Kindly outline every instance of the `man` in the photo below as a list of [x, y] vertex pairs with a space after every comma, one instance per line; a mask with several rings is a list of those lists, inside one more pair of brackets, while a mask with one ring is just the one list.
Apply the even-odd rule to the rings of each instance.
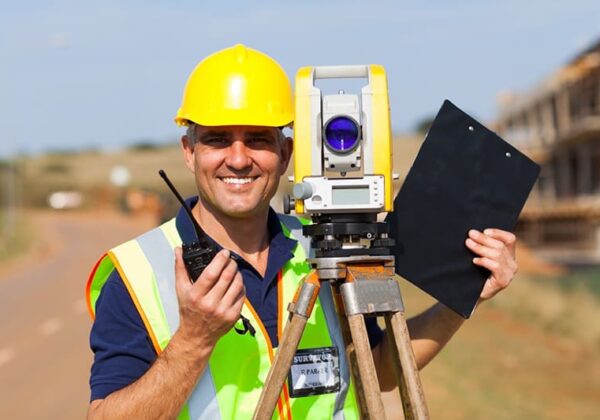
[[[285, 307], [307, 269], [306, 251], [297, 240], [302, 228], [294, 217], [277, 215], [268, 207], [292, 154], [292, 140], [283, 135], [281, 129], [293, 122], [292, 88], [284, 71], [271, 57], [239, 45], [211, 54], [196, 67], [189, 78], [176, 122], [189, 127], [181, 142], [186, 165], [195, 177], [199, 198], [188, 200], [194, 217], [221, 250], [193, 284], [185, 270], [180, 244], [194, 240], [193, 226], [181, 210], [176, 218], [134, 240], [114, 248], [97, 263], [88, 282], [88, 302], [96, 317], [90, 339], [95, 356], [90, 382], [92, 390], [88, 418], [242, 418], [251, 417], [286, 320]], [[297, 398], [293, 384], [284, 386], [275, 414], [282, 418], [329, 418], [343, 413], [346, 419], [359, 417], [354, 396], [329, 289], [323, 287], [299, 347], [309, 352], [326, 346], [339, 358], [340, 370], [337, 389]], [[480, 297], [487, 300], [510, 283], [516, 271], [513, 234], [492, 229], [481, 232], [471, 231], [465, 245], [477, 255], [473, 263], [488, 268], [492, 273]], [[439, 303], [408, 322], [418, 367], [423, 367], [440, 351], [464, 320]], [[394, 382], [385, 336], [371, 319], [367, 325], [382, 389], [392, 389]], [[239, 323], [240, 313], [249, 319], [257, 334], [244, 333]]]

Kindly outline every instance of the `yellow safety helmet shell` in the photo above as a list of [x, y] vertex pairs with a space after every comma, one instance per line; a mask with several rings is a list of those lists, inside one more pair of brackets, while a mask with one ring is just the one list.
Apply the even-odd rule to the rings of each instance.
[[239, 44], [210, 55], [198, 64], [189, 76], [184, 92], [182, 104], [174, 121], [181, 126], [188, 125], [188, 121], [207, 126], [243, 125], [281, 127], [290, 124], [293, 120], [293, 102], [291, 84], [283, 68], [272, 58], [261, 52]]

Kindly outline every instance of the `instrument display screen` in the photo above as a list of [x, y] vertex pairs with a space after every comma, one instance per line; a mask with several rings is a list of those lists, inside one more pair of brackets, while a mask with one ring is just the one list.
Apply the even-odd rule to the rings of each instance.
[[370, 202], [370, 190], [368, 185], [363, 185], [359, 186], [332, 186], [332, 205], [368, 205]]

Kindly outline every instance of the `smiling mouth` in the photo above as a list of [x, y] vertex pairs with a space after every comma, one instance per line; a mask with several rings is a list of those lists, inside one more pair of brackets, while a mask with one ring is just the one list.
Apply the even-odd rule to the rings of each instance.
[[249, 184], [259, 178], [257, 177], [219, 177], [220, 180], [227, 184], [232, 185], [242, 185]]

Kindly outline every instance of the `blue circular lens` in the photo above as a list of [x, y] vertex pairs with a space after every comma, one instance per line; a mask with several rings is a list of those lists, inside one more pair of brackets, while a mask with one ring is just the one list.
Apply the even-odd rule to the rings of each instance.
[[356, 121], [348, 117], [340, 116], [332, 119], [327, 122], [324, 135], [325, 142], [332, 151], [344, 153], [354, 149], [359, 140], [359, 127]]

